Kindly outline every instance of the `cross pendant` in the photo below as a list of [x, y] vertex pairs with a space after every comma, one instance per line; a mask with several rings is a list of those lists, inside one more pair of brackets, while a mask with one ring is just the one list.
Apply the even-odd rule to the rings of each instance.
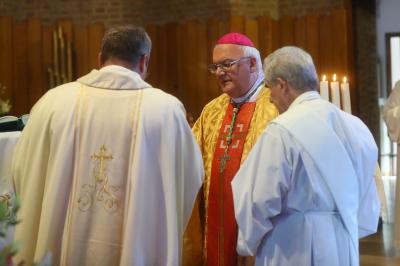
[[230, 157], [227, 153], [226, 151], [222, 157], [220, 157], [220, 173], [222, 174], [225, 169], [226, 165], [226, 163], [230, 158]]

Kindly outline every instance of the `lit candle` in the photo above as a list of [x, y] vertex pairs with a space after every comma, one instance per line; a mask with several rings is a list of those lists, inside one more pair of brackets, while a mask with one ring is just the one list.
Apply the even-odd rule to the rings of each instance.
[[341, 107], [340, 100], [340, 96], [339, 83], [340, 82], [336, 81], [336, 74], [333, 75], [333, 80], [330, 84], [331, 90], [331, 102], [336, 105], [340, 110]]
[[344, 77], [340, 87], [341, 87], [341, 96], [343, 104], [343, 111], [344, 111], [351, 114], [351, 102], [350, 97], [349, 84], [346, 77]]
[[326, 75], [323, 75], [322, 80], [321, 82], [320, 80], [320, 94], [322, 99], [329, 101], [329, 90], [328, 81], [326, 79]]

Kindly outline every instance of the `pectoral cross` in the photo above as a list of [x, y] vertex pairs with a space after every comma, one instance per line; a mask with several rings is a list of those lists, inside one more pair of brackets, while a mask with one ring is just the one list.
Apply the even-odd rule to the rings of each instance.
[[227, 153], [226, 151], [223, 156], [221, 156], [219, 160], [220, 160], [220, 167], [219, 171], [221, 175], [224, 171], [226, 166], [227, 161], [231, 158], [230, 157]]

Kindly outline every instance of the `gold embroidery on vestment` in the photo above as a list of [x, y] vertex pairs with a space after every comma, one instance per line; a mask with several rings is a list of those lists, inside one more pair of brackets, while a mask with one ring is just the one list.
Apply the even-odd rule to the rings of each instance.
[[87, 211], [94, 203], [94, 201], [102, 202], [103, 207], [107, 212], [111, 213], [116, 211], [119, 205], [119, 201], [117, 197], [114, 193], [120, 189], [117, 187], [109, 184], [109, 178], [107, 174], [107, 170], [106, 165], [108, 160], [114, 160], [112, 154], [107, 154], [107, 149], [104, 144], [100, 148], [99, 154], [94, 153], [90, 158], [96, 162], [95, 166], [93, 169], [93, 174], [94, 184], [84, 184], [82, 187], [83, 194], [79, 197], [78, 202], [79, 209], [83, 211]]

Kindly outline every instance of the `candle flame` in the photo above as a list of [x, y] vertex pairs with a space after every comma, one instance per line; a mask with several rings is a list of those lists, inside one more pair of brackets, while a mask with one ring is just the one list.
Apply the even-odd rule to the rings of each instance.
[[323, 75], [322, 80], [322, 81], [326, 81], [326, 75]]
[[336, 81], [336, 74], [334, 74], [333, 77], [333, 81]]
[[347, 83], [347, 78], [346, 75], [343, 79], [343, 83]]

